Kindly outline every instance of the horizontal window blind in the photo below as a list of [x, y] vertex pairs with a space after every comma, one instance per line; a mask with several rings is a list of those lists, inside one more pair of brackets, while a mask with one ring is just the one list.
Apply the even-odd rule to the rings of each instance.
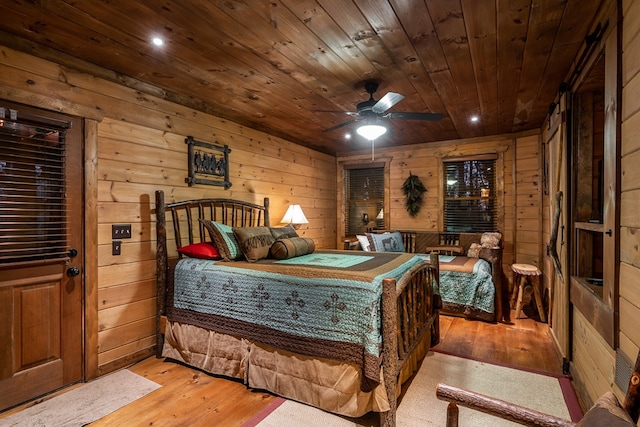
[[382, 208], [384, 200], [384, 167], [374, 167], [371, 168], [345, 169], [344, 175], [346, 201], [345, 206], [345, 230], [347, 235], [364, 234], [368, 228], [375, 224], [376, 217]]
[[66, 129], [51, 122], [40, 121], [28, 116], [23, 118], [18, 111], [17, 118], [0, 118], [0, 264], [19, 263], [65, 258], [67, 245], [67, 222], [65, 206], [65, 139]]
[[471, 158], [444, 161], [444, 221], [445, 231], [452, 232], [487, 232], [496, 230], [495, 158], [491, 157]]

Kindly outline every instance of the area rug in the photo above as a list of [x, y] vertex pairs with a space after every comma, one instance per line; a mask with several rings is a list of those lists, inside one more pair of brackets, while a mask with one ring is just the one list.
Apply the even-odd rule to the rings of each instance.
[[72, 390], [42, 402], [22, 411], [0, 420], [0, 426], [65, 426], [84, 426], [103, 417], [161, 387], [160, 385], [128, 370], [121, 370], [82, 385]]
[[[438, 400], [435, 393], [437, 383], [443, 383], [477, 392], [576, 422], [583, 416], [569, 379], [559, 376], [522, 370], [437, 352], [429, 352], [401, 400], [397, 410], [396, 421], [398, 426], [445, 426], [447, 402]], [[356, 419], [337, 416], [309, 406], [285, 399], [277, 399], [270, 407], [247, 422], [242, 427], [285, 427], [292, 426], [345, 427], [377, 425], [375, 417], [368, 416]], [[459, 420], [461, 426], [483, 427], [512, 426], [517, 424], [463, 407], [459, 407]]]

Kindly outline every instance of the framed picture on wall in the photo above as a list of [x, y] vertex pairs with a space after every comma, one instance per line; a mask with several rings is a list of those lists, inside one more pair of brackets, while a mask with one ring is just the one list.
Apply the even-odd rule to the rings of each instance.
[[229, 154], [231, 150], [227, 145], [221, 146], [196, 140], [192, 136], [188, 136], [185, 140], [188, 146], [188, 177], [184, 180], [191, 186], [197, 184], [201, 184], [222, 186], [226, 189], [230, 188], [232, 184], [229, 178]]

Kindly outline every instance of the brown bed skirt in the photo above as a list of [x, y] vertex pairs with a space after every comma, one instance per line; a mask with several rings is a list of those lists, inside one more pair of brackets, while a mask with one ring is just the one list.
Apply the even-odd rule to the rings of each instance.
[[[281, 350], [250, 340], [216, 332], [196, 326], [167, 321], [162, 356], [179, 361], [212, 374], [241, 379], [249, 388], [266, 390], [280, 396], [307, 404], [334, 413], [351, 417], [359, 417], [371, 411], [378, 412], [388, 411], [390, 407], [385, 391], [382, 368], [380, 374], [380, 384], [370, 392], [362, 392], [361, 387], [361, 370], [357, 365], [324, 358], [317, 358]], [[408, 380], [417, 369], [429, 349], [430, 341], [429, 333], [424, 338], [400, 374], [399, 385]]]

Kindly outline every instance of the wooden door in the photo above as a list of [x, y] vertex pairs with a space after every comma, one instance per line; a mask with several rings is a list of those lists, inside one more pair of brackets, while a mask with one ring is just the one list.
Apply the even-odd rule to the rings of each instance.
[[[548, 143], [548, 175], [549, 201], [551, 225], [551, 235], [556, 231], [556, 237], [555, 242], [550, 241], [548, 245], [549, 253], [549, 265], [551, 265], [550, 292], [551, 303], [549, 321], [551, 328], [563, 357], [568, 357], [570, 342], [570, 303], [569, 299], [570, 277], [567, 247], [566, 242], [568, 231], [566, 225], [568, 224], [567, 165], [568, 152], [567, 147], [567, 129], [564, 114], [554, 117], [557, 121], [555, 130]], [[565, 112], [567, 99], [566, 94], [562, 99], [559, 107]], [[554, 255], [551, 247], [555, 248]]]
[[0, 411], [83, 379], [83, 189], [82, 120], [54, 113], [32, 109], [0, 100]]

